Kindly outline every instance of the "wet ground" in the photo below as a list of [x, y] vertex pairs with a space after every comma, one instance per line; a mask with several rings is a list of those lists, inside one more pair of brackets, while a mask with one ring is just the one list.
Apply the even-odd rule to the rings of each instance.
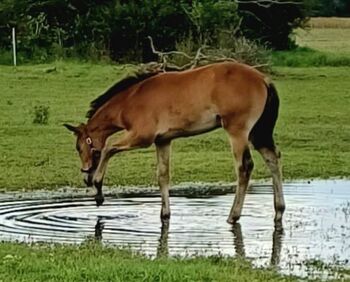
[[211, 196], [206, 193], [189, 197], [175, 195], [171, 199], [172, 217], [169, 224], [161, 224], [159, 217], [160, 207], [160, 198], [152, 193], [148, 195], [131, 195], [119, 198], [109, 196], [102, 207], [96, 208], [94, 200], [90, 197], [39, 199], [20, 199], [3, 195], [0, 199], [0, 240], [15, 240], [29, 242], [39, 242], [80, 243], [92, 237], [105, 243], [126, 246], [151, 256], [177, 255], [182, 256], [219, 254], [233, 256], [240, 256], [250, 259], [258, 266], [275, 266], [286, 274], [306, 275], [310, 270], [306, 265], [315, 260], [331, 265], [340, 265], [350, 269], [350, 181], [342, 180], [316, 181], [284, 184], [287, 209], [284, 217], [283, 230], [275, 230], [273, 223], [274, 216], [272, 190], [271, 185], [254, 185], [248, 192], [240, 222], [233, 227], [225, 222], [233, 200], [233, 194], [227, 194]]

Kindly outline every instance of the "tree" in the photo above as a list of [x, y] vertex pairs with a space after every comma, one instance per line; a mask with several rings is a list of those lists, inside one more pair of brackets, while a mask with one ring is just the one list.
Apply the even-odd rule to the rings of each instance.
[[305, 19], [304, 2], [312, 0], [154, 0], [2, 0], [0, 4], [0, 44], [5, 48], [10, 49], [10, 26], [15, 26], [17, 30], [19, 52], [29, 58], [39, 57], [44, 59], [53, 55], [76, 55], [86, 57], [94, 56], [98, 57], [107, 55], [116, 60], [138, 61], [143, 60], [148, 61], [154, 58], [146, 36], [151, 36], [160, 51], [174, 50], [178, 42], [190, 37], [197, 44], [209, 44], [213, 47], [220, 45], [218, 41], [224, 42], [223, 38], [233, 37], [237, 35], [237, 31], [241, 29], [241, 34], [253, 40], [257, 39], [276, 49], [284, 49], [291, 46], [289, 35], [295, 27], [300, 26]]
[[243, 35], [248, 38], [258, 40], [272, 48], [279, 50], [288, 49], [294, 46], [294, 42], [290, 39], [290, 35], [296, 27], [304, 26], [307, 16], [305, 5], [305, 1], [301, 0], [288, 1], [288, 0], [271, 1], [265, 0], [256, 1], [246, 0], [239, 0], [239, 11], [242, 18], [242, 24], [241, 26]]
[[314, 4], [311, 15], [314, 16], [350, 16], [350, 0], [319, 0], [314, 3]]

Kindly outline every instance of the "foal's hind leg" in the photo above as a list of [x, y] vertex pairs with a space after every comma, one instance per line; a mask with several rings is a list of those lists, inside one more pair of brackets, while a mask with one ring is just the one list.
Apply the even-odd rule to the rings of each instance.
[[157, 172], [158, 182], [160, 189], [162, 202], [161, 213], [161, 217], [162, 221], [170, 218], [170, 209], [169, 198], [170, 176], [169, 168], [170, 148], [170, 142], [165, 142], [167, 143], [156, 144], [157, 158]]
[[274, 145], [260, 148], [258, 150], [272, 174], [273, 181], [274, 195], [275, 220], [276, 226], [281, 225], [282, 218], [285, 208], [285, 203], [283, 194], [282, 181], [282, 175], [280, 161], [280, 153]]
[[227, 130], [229, 134], [233, 153], [235, 160], [235, 166], [237, 178], [237, 184], [234, 202], [229, 215], [227, 222], [233, 224], [240, 218], [245, 196], [249, 181], [251, 173], [253, 169], [254, 164], [253, 163], [248, 145], [248, 133], [244, 130], [238, 129], [236, 130], [231, 128]]

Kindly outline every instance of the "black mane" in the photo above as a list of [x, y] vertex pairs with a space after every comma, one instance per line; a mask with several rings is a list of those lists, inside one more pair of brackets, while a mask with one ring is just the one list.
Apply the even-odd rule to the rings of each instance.
[[112, 86], [104, 93], [90, 103], [90, 109], [87, 113], [86, 116], [87, 118], [91, 118], [101, 106], [102, 106], [113, 97], [119, 93], [125, 90], [133, 85], [138, 83], [144, 80], [157, 74], [159, 73], [157, 72], [151, 72], [149, 73], [144, 73], [138, 74], [131, 76], [129, 76], [119, 81]]

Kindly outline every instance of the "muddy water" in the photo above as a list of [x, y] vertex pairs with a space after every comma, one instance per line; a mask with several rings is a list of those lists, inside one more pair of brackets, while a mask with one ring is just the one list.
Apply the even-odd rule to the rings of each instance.
[[170, 255], [190, 256], [195, 254], [206, 255], [219, 254], [233, 256], [240, 256], [250, 259], [258, 266], [276, 266], [285, 273], [305, 275], [307, 270], [304, 262], [315, 259], [332, 265], [339, 264], [350, 268], [350, 181], [336, 180], [338, 181], [316, 181], [309, 183], [285, 184], [285, 196], [287, 207], [284, 218], [283, 231], [273, 229], [273, 203], [272, 190], [269, 185], [257, 185], [252, 187], [247, 195], [241, 220], [233, 227], [225, 223], [233, 200], [233, 194], [198, 197], [171, 197], [172, 217], [169, 224], [161, 225], [159, 217], [160, 207], [160, 198], [153, 195], [149, 197], [107, 198], [104, 205], [98, 209], [91, 198], [64, 199], [26, 200], [4, 199], [0, 200], [0, 240], [16, 240], [29, 242], [38, 241], [68, 243], [80, 243], [89, 238], [94, 237], [106, 243], [121, 246], [127, 246], [151, 256]]

